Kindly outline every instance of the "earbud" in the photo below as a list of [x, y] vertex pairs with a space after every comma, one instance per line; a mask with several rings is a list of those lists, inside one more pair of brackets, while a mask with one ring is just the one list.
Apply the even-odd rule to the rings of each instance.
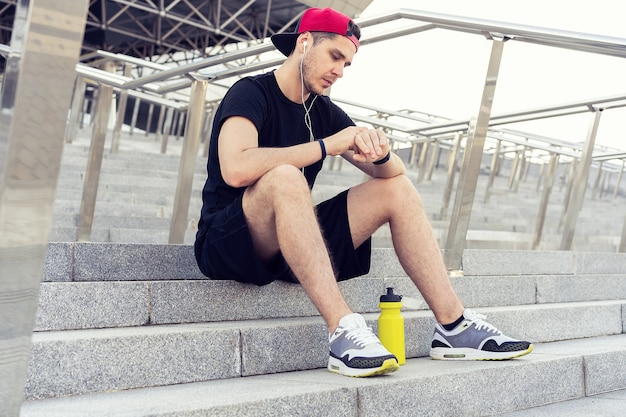
[[306, 40], [303, 43], [303, 56], [306, 51], [306, 47], [308, 43]]

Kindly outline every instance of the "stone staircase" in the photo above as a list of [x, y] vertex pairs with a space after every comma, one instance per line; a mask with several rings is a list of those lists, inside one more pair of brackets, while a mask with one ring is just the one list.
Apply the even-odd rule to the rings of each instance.
[[[340, 284], [349, 304], [377, 329], [378, 298], [389, 285], [405, 296], [417, 298], [420, 308], [405, 312], [408, 363], [392, 375], [356, 380], [327, 372], [327, 328], [300, 286], [278, 282], [262, 287], [206, 279], [196, 268], [191, 245], [200, 208], [200, 192], [206, 175], [204, 158], [198, 158], [189, 213], [189, 224], [184, 245], [167, 245], [181, 142], [170, 140], [167, 156], [159, 153], [160, 144], [150, 138], [123, 136], [120, 154], [105, 154], [91, 243], [74, 243], [90, 138], [84, 132], [75, 143], [65, 145], [50, 241], [48, 252], [21, 417], [112, 416], [360, 416], [570, 416], [575, 415], [622, 416], [626, 394], [626, 254], [615, 253], [623, 220], [623, 199], [585, 200], [572, 252], [556, 251], [561, 236], [558, 226], [564, 191], [555, 184], [547, 216], [541, 251], [529, 251], [539, 200], [535, 178], [522, 182], [517, 193], [508, 190], [508, 177], [497, 177], [490, 203], [482, 203], [487, 176], [480, 177], [463, 263], [464, 276], [451, 278], [465, 305], [487, 315], [489, 321], [510, 335], [535, 341], [535, 351], [526, 357], [506, 362], [439, 362], [427, 358], [434, 318], [400, 266], [391, 248], [387, 228], [375, 233], [371, 273]], [[444, 242], [449, 220], [440, 218], [445, 170], [435, 169], [432, 180], [417, 184], [417, 171], [411, 168], [407, 173], [415, 181], [440, 243]], [[316, 202], [363, 180], [363, 175], [344, 163], [340, 172], [324, 169], [320, 174], [313, 196]]]
[[174, 245], [113, 243], [52, 243], [49, 247], [21, 417], [114, 416], [146, 417], [151, 416], [487, 416], [519, 412], [542, 412], [549, 403], [551, 416], [565, 415], [558, 410], [571, 410], [573, 399], [583, 407], [602, 393], [605, 402], [623, 404], [626, 381], [626, 254], [552, 251], [465, 250], [463, 261], [464, 276], [451, 279], [465, 305], [487, 315], [489, 321], [511, 335], [535, 341], [535, 353], [516, 360], [500, 362], [440, 362], [427, 358], [434, 319], [398, 263], [392, 249], [374, 248], [370, 274], [340, 284], [352, 308], [362, 313], [375, 330], [378, 313], [377, 300], [387, 286], [393, 286], [398, 293], [417, 298], [422, 307], [405, 313], [408, 362], [395, 374], [358, 380], [326, 372], [327, 330], [300, 286], [279, 282], [262, 287], [206, 279], [196, 270], [191, 245]]
[[[170, 138], [167, 154], [160, 154], [160, 143], [151, 137], [123, 132], [120, 150], [116, 155], [105, 151], [91, 238], [95, 242], [167, 244], [176, 186], [181, 142]], [[523, 250], [531, 248], [540, 199], [536, 177], [530, 176], [520, 183], [518, 192], [509, 191], [507, 172], [496, 178], [489, 203], [483, 202], [488, 176], [480, 175], [467, 240], [466, 247], [478, 249], [510, 249]], [[75, 241], [89, 147], [89, 132], [84, 129], [74, 143], [65, 145], [54, 210], [50, 241]], [[574, 239], [573, 250], [581, 251], [616, 252], [619, 244], [624, 217], [624, 197], [620, 196], [615, 200], [607, 197], [595, 200], [588, 197], [583, 205]], [[449, 217], [441, 219], [441, 209], [446, 177], [445, 166], [441, 166], [433, 172], [432, 180], [417, 183], [418, 171], [412, 167], [406, 174], [413, 179], [422, 197], [425, 209], [430, 218], [436, 235], [443, 247], [448, 228]], [[330, 160], [320, 173], [313, 194], [314, 200], [319, 201], [364, 180], [363, 174], [347, 163], [343, 163], [340, 171], [330, 169]], [[555, 184], [550, 200], [540, 249], [554, 250], [559, 248], [562, 234], [559, 225], [565, 191], [565, 187]], [[184, 240], [185, 244], [193, 244], [201, 203], [200, 194], [206, 178], [206, 159], [200, 155], [197, 160], [188, 215], [188, 228]], [[374, 235], [374, 246], [391, 247], [389, 232], [383, 228]], [[453, 204], [452, 198], [449, 213]]]

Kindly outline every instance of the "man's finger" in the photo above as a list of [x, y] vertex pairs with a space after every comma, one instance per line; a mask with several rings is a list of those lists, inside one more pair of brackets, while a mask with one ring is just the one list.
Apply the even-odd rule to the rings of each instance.
[[375, 155], [375, 151], [372, 146], [372, 142], [369, 136], [369, 129], [355, 136], [355, 144], [358, 149], [360, 154], [361, 154], [366, 158], [371, 157]]

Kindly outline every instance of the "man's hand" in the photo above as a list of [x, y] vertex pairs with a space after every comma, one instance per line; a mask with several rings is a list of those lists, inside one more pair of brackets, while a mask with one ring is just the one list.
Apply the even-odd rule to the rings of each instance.
[[373, 162], [384, 157], [389, 151], [389, 142], [384, 132], [380, 129], [369, 129], [365, 127], [361, 127], [351, 126], [329, 137], [324, 139], [328, 155], [340, 155], [349, 150], [354, 151], [354, 160], [357, 162]]
[[366, 129], [356, 134], [354, 143], [355, 147], [351, 150], [355, 151], [354, 160], [360, 162], [373, 162], [386, 156], [389, 151], [389, 142], [384, 132], [380, 129]]

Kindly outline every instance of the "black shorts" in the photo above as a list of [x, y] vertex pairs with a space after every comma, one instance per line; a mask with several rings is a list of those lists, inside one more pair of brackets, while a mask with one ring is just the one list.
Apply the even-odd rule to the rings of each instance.
[[[198, 231], [194, 247], [196, 260], [202, 273], [211, 279], [222, 280], [232, 280], [259, 285], [265, 285], [277, 280], [298, 282], [280, 254], [268, 265], [264, 265], [256, 254], [242, 208], [242, 196], [222, 210], [212, 214]], [[333, 264], [337, 280], [341, 281], [367, 274], [370, 268], [371, 238], [355, 249], [352, 243], [347, 212], [347, 190], [317, 205], [316, 209], [319, 221]]]

